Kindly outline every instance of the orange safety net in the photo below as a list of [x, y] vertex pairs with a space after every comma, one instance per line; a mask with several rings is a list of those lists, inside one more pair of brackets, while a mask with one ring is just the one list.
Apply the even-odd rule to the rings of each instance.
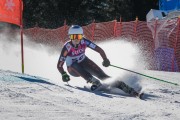
[[[84, 34], [86, 38], [96, 42], [101, 41], [114, 39], [119, 38], [126, 38], [125, 40], [138, 44], [140, 48], [149, 64], [149, 69], [153, 70], [174, 71], [179, 71], [180, 67], [180, 31], [179, 22], [171, 21], [168, 22], [173, 22], [163, 28], [162, 30], [158, 30], [161, 25], [160, 21], [151, 23], [151, 28], [148, 27], [148, 23], [144, 21], [140, 21], [136, 20], [137, 21], [123, 22], [117, 22], [115, 19], [114, 21], [98, 23], [94, 23], [94, 22], [86, 26], [83, 26]], [[58, 47], [62, 45], [65, 41], [69, 39], [67, 32], [68, 33], [69, 26], [65, 25], [61, 27], [56, 29], [46, 29], [35, 27], [36, 28], [25, 29], [24, 31], [25, 35], [29, 37], [30, 39], [39, 43], [41, 43], [51, 45], [54, 47]], [[168, 31], [168, 30], [172, 30], [173, 31]], [[174, 25], [172, 24], [176, 24], [176, 26]], [[165, 29], [168, 28], [170, 29]]]

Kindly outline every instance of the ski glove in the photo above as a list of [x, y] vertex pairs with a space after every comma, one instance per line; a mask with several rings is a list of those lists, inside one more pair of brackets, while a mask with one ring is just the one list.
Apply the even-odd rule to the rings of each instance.
[[70, 81], [70, 77], [65, 71], [62, 75], [62, 78], [63, 82], [67, 82]]
[[109, 58], [108, 60], [107, 58], [105, 59], [104, 60], [102, 64], [104, 67], [108, 67], [110, 64]]

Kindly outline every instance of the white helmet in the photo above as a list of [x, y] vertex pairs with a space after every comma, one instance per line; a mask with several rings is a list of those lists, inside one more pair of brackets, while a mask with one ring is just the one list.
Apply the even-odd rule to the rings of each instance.
[[73, 25], [69, 28], [68, 33], [68, 35], [75, 34], [83, 34], [83, 30], [82, 27], [81, 27], [78, 25]]

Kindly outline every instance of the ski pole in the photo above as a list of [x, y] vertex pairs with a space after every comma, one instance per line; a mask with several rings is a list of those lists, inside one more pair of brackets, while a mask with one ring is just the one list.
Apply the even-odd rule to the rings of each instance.
[[157, 78], [150, 76], [137, 72], [130, 70], [120, 67], [114, 65], [110, 65], [110, 66], [124, 70], [137, 74], [150, 78], [151, 78], [155, 80], [162, 81], [160, 82], [165, 82], [171, 84], [179, 86], [177, 85], [179, 84], [171, 82], [167, 81]]

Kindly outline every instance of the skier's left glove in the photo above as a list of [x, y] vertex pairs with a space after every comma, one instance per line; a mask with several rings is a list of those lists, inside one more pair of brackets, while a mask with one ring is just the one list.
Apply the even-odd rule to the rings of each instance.
[[106, 58], [106, 60], [105, 58], [102, 64], [105, 68], [106, 67], [110, 66], [110, 63], [109, 59]]
[[65, 72], [63, 73], [62, 74], [62, 78], [63, 82], [67, 82], [70, 81], [70, 76]]

